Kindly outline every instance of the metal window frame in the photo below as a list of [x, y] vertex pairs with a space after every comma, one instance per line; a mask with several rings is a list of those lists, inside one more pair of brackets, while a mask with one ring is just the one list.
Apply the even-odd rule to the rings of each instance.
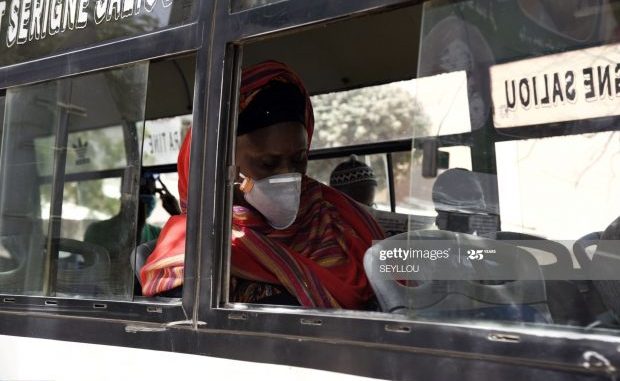
[[586, 349], [613, 359], [620, 348], [619, 337], [588, 333], [571, 327], [509, 326], [490, 323], [460, 324], [414, 321], [387, 314], [355, 311], [333, 311], [241, 304], [221, 306], [219, 295], [225, 278], [230, 222], [227, 183], [227, 159], [233, 147], [230, 124], [235, 108], [237, 45], [266, 35], [417, 3], [421, 1], [383, 0], [349, 0], [343, 1], [313, 0], [311, 8], [306, 0], [289, 0], [230, 14], [230, 0], [202, 0], [199, 7], [199, 20], [195, 23], [0, 69], [0, 89], [74, 75], [158, 57], [196, 51], [192, 153], [188, 216], [186, 268], [182, 306], [159, 303], [59, 299], [8, 295], [0, 295], [0, 334], [5, 334], [198, 354], [233, 359], [306, 367], [372, 377], [405, 380], [414, 378], [459, 379], [467, 380], [540, 378], [585, 380], [610, 378], [610, 369], [584, 358]]
[[[384, 1], [362, 0], [351, 2], [314, 1], [314, 7], [308, 9], [307, 2], [290, 0], [228, 15], [228, 6], [218, 6], [215, 13], [217, 21], [212, 46], [213, 70], [224, 75], [210, 85], [209, 110], [207, 126], [207, 135], [216, 138], [207, 140], [204, 172], [200, 175], [201, 194], [205, 202], [201, 204], [204, 224], [199, 231], [202, 243], [196, 246], [206, 259], [201, 268], [201, 279], [209, 279], [199, 285], [200, 304], [198, 319], [204, 331], [215, 330], [224, 334], [230, 333], [285, 341], [298, 340], [307, 344], [316, 343], [323, 350], [338, 358], [338, 352], [329, 350], [330, 343], [337, 345], [365, 346], [370, 351], [380, 348], [390, 353], [394, 350], [412, 361], [411, 366], [404, 365], [402, 370], [389, 369], [385, 362], [370, 361], [377, 368], [373, 371], [367, 370], [367, 364], [338, 364], [316, 355], [302, 360], [294, 356], [284, 356], [280, 353], [270, 354], [253, 347], [251, 353], [261, 352], [262, 361], [307, 366], [320, 369], [343, 371], [364, 375], [379, 374], [383, 377], [407, 378], [416, 370], [413, 363], [422, 364], [404, 353], [428, 354], [435, 353], [454, 359], [468, 357], [486, 368], [489, 360], [497, 365], [505, 361], [517, 366], [577, 372], [584, 372], [583, 364], [577, 361], [583, 354], [584, 345], [611, 356], [618, 348], [619, 338], [590, 335], [569, 327], [544, 327], [529, 325], [504, 325], [488, 323], [456, 324], [404, 320], [393, 315], [358, 311], [335, 311], [236, 303], [221, 303], [222, 292], [226, 295], [228, 266], [230, 255], [230, 212], [221, 209], [230, 205], [230, 195], [226, 193], [227, 163], [224, 151], [235, 151], [230, 136], [233, 129], [230, 120], [235, 111], [235, 92], [230, 92], [230, 85], [239, 73], [239, 46], [254, 39], [298, 30], [313, 24], [325, 23], [399, 6], [415, 4], [420, 1]], [[249, 349], [234, 353], [223, 348], [224, 357], [247, 359]], [[564, 337], [578, 334], [583, 341], [577, 345]], [[548, 351], [561, 346], [563, 351]]]
[[[96, 72], [148, 60], [194, 52], [199, 53], [205, 33], [206, 25], [211, 25], [213, 5], [210, 1], [198, 1], [196, 21], [182, 25], [165, 28], [145, 34], [94, 44], [90, 46], [9, 66], [0, 67], [0, 93], [4, 96], [7, 88], [22, 86]], [[180, 304], [167, 299], [143, 298], [133, 301], [123, 301], [107, 299], [52, 297], [5, 294], [0, 293], [0, 313], [19, 314], [26, 316], [52, 313], [62, 320], [70, 317], [127, 320], [165, 324], [176, 321], [187, 321], [195, 309], [194, 294], [185, 294]], [[205, 83], [198, 74], [193, 85], [193, 90], [197, 95], [194, 100], [194, 109], [202, 102], [206, 94]], [[195, 115], [193, 122], [195, 133], [200, 135], [203, 125]], [[205, 69], [197, 62], [195, 67], [196, 73], [204, 73]], [[187, 284], [193, 283], [194, 279], [188, 279]], [[191, 253], [187, 257], [191, 260]]]

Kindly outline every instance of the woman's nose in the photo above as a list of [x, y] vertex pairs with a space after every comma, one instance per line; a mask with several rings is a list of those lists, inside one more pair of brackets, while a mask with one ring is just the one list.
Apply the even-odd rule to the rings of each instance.
[[282, 163], [282, 164], [278, 169], [277, 173], [275, 174], [284, 174], [289, 173], [302, 172], [302, 168], [300, 168], [298, 163], [295, 163], [291, 161], [287, 161], [289, 162]]
[[281, 174], [285, 174], [293, 172], [295, 172], [295, 170], [292, 166], [288, 165], [284, 165], [280, 167], [279, 166], [277, 173], [275, 173], [279, 175]]

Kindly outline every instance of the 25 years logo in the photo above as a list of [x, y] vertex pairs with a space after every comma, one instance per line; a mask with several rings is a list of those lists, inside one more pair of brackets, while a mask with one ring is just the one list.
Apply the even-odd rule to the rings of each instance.
[[483, 250], [479, 249], [480, 250], [469, 249], [471, 250], [467, 250], [467, 256], [469, 260], [483, 260], [484, 258]]

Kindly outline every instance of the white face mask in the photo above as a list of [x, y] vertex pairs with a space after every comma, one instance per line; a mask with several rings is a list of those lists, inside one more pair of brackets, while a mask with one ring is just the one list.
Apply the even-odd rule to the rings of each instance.
[[244, 180], [240, 187], [244, 194], [246, 201], [259, 211], [273, 228], [280, 230], [287, 228], [295, 221], [299, 207], [302, 175], [299, 173], [288, 173], [273, 176], [258, 180], [254, 180], [241, 174], [240, 175]]

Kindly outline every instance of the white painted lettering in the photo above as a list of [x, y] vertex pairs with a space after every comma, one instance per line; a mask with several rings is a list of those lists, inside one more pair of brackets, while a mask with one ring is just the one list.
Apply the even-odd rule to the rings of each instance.
[[156, 0], [145, 0], [145, 9], [149, 12], [151, 12], [153, 9], [156, 3]]
[[6, 7], [6, 3], [4, 1], [0, 1], [0, 29], [1, 31], [2, 24], [2, 20], [5, 13]]
[[87, 10], [89, 2], [89, 0], [79, 0], [78, 11], [76, 28], [81, 29], [85, 27], [87, 23], [88, 17]]
[[10, 47], [14, 45], [17, 39], [19, 19], [19, 10], [20, 4], [19, 0], [12, 0], [9, 11], [9, 24], [6, 35], [6, 39], [7, 47]]
[[28, 40], [31, 41], [34, 39], [39, 40], [41, 36], [41, 25], [43, 16], [43, 12], [44, 0], [31, 0], [33, 1], [32, 5], [32, 9], [31, 22], [29, 27]]
[[50, 4], [51, 0], [42, 0], [43, 4], [43, 17], [41, 30], [41, 34], [40, 38], [42, 39], [46, 37], [47, 32], [49, 16], [49, 12]]
[[123, 0], [122, 3], [122, 9], [121, 18], [124, 18], [132, 15], [134, 10], [134, 0]]
[[32, 0], [23, 0], [20, 9], [20, 18], [18, 34], [18, 39], [17, 43], [20, 44], [27, 42], [28, 36], [28, 25], [31, 19], [31, 12]]
[[77, 12], [78, 7], [77, 0], [64, 0], [61, 31], [64, 31], [68, 29], [73, 30], [75, 26], [76, 22], [76, 18]]
[[55, 34], [59, 32], [61, 24], [62, 12], [62, 4], [61, 0], [50, 0], [49, 9], [49, 26], [48, 33], [50, 36]]
[[109, 5], [107, 11], [107, 15], [106, 20], [109, 21], [113, 19], [118, 20], [120, 16], [121, 10], [121, 0], [109, 0]]
[[108, 6], [109, 0], [97, 0], [95, 8], [95, 23], [98, 24], [104, 21], [106, 13]]

